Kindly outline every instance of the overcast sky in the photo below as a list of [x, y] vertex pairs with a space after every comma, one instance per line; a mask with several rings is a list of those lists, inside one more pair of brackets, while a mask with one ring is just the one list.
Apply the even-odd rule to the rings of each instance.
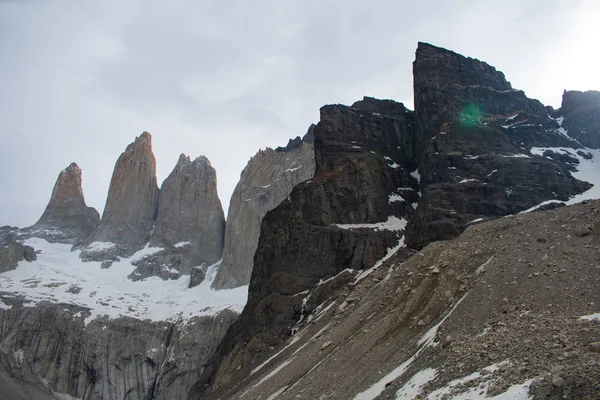
[[84, 193], [88, 204], [102, 212], [114, 163], [127, 144], [144, 130], [152, 133], [159, 185], [173, 168], [180, 153], [208, 156], [217, 171], [220, 197], [225, 210], [240, 173], [249, 158], [261, 148], [285, 145], [289, 138], [304, 134], [309, 125], [318, 121], [320, 106], [330, 103], [350, 104], [365, 95], [394, 99], [412, 107], [412, 63], [417, 42], [424, 41], [484, 60], [503, 71], [514, 86], [548, 105], [559, 106], [563, 89], [600, 89], [599, 72], [600, 0], [407, 1], [391, 0], [263, 0], [245, 1], [207, 0], [173, 1], [156, 0], [98, 1], [0, 0], [0, 224], [26, 226], [34, 223], [44, 210], [59, 171], [75, 160], [83, 170]]

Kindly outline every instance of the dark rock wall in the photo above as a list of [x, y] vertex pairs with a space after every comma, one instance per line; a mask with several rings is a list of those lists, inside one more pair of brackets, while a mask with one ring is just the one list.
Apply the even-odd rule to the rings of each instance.
[[400, 188], [413, 188], [407, 192], [417, 194], [417, 181], [409, 175], [414, 162], [412, 150], [403, 148], [402, 144], [411, 140], [411, 117], [400, 103], [367, 99], [350, 107], [338, 105], [321, 108], [321, 120], [314, 130], [316, 168], [315, 177], [296, 186], [287, 200], [263, 218], [258, 248], [256, 252], [249, 291], [249, 300], [240, 318], [227, 333], [211, 366], [190, 393], [190, 398], [198, 398], [212, 382], [214, 392], [226, 389], [251, 370], [272, 346], [279, 344], [291, 331], [302, 314], [310, 312], [311, 305], [304, 303], [301, 293], [312, 288], [322, 280], [335, 275], [346, 269], [366, 269], [400, 243], [401, 231], [338, 228], [335, 224], [373, 223], [387, 221], [390, 215], [408, 219], [413, 208], [391, 206], [389, 196]]
[[568, 132], [570, 136], [576, 139], [582, 144], [587, 147], [594, 148], [600, 148], [600, 92], [596, 91], [589, 91], [585, 92], [575, 91], [564, 91], [561, 112], [564, 118], [563, 125]]
[[566, 200], [571, 196], [587, 190], [590, 186], [571, 177], [569, 164], [532, 156], [528, 150], [533, 146], [555, 146], [580, 147], [577, 143], [559, 133], [557, 122], [549, 116], [545, 107], [538, 101], [527, 98], [522, 91], [513, 90], [502, 74], [483, 62], [420, 42], [416, 54], [414, 70], [415, 104], [417, 147], [422, 196], [416, 214], [407, 227], [407, 245], [419, 249], [432, 241], [453, 238], [462, 232], [470, 222], [479, 218], [502, 216], [522, 211], [550, 199]]

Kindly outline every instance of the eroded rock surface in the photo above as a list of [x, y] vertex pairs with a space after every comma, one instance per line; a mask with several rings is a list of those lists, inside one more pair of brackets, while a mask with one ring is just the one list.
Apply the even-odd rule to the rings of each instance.
[[261, 222], [266, 213], [277, 206], [288, 197], [292, 190], [297, 184], [313, 177], [315, 168], [312, 127], [303, 139], [297, 138], [289, 141], [288, 145], [283, 148], [261, 150], [254, 156], [250, 160], [242, 172], [240, 179], [231, 197], [225, 234], [225, 246], [223, 252], [223, 259], [213, 285], [215, 289], [231, 288], [240, 286], [248, 285], [252, 271], [254, 255], [257, 247], [260, 233]]
[[88, 400], [146, 399], [177, 400], [187, 399], [187, 390], [200, 373], [228, 327], [237, 317], [236, 313], [226, 310], [214, 316], [197, 317], [184, 324], [142, 321], [130, 318], [109, 319], [105, 317], [97, 318], [86, 325], [83, 320], [90, 314], [86, 309], [72, 305], [43, 303], [33, 308], [25, 308], [13, 298], [3, 297], [3, 301], [12, 305], [11, 310], [0, 310], [0, 381], [10, 381], [10, 386], [0, 386], [0, 397], [20, 399], [19, 394], [33, 392], [48, 394], [48, 388], [57, 393]]

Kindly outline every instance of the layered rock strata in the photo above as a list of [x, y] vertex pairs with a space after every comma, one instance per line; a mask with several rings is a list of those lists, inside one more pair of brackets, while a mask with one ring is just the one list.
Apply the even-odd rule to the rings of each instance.
[[216, 289], [222, 289], [248, 285], [252, 271], [254, 255], [259, 241], [261, 222], [266, 213], [277, 206], [288, 197], [294, 186], [313, 177], [315, 168], [313, 142], [312, 144], [312, 126], [303, 139], [297, 138], [289, 141], [288, 146], [275, 149], [268, 148], [261, 150], [254, 156], [250, 160], [242, 172], [240, 179], [231, 197], [225, 234], [225, 246], [223, 252], [223, 258], [218, 273], [212, 286]]

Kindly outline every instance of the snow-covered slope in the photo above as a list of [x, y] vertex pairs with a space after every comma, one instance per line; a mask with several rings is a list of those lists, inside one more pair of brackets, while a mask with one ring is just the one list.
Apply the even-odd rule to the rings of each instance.
[[134, 282], [127, 277], [135, 268], [131, 263], [162, 250], [160, 247], [146, 247], [129, 258], [116, 262], [109, 269], [101, 269], [101, 262], [82, 262], [78, 250], [70, 252], [71, 246], [66, 244], [50, 243], [43, 239], [31, 238], [24, 242], [39, 251], [37, 260], [33, 262], [20, 262], [16, 270], [0, 274], [0, 297], [4, 297], [4, 303], [0, 298], [0, 309], [10, 308], [7, 298], [23, 295], [28, 301], [24, 306], [31, 307], [43, 301], [57, 303], [74, 304], [89, 308], [90, 314], [86, 319], [86, 323], [101, 315], [107, 315], [112, 318], [127, 316], [142, 320], [163, 321], [181, 321], [189, 318], [216, 314], [225, 308], [240, 313], [247, 299], [247, 287], [218, 291], [210, 288], [219, 264], [212, 265], [207, 272], [205, 281], [193, 288], [188, 288], [189, 276], [183, 276], [176, 280], [165, 281], [157, 277]]

